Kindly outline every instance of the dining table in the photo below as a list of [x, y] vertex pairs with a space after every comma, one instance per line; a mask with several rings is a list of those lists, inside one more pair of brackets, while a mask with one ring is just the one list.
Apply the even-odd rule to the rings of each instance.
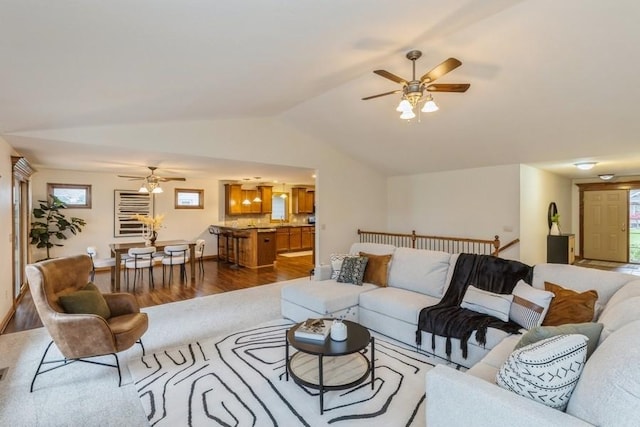
[[[122, 256], [123, 254], [127, 254], [129, 249], [146, 246], [146, 242], [140, 242], [114, 243], [109, 244], [111, 252], [115, 259], [115, 264], [111, 269], [111, 282], [112, 292], [120, 292], [121, 275], [120, 272], [123, 257]], [[166, 247], [176, 245], [189, 245], [189, 250], [190, 276], [193, 283], [195, 280], [195, 270], [196, 266], [195, 247], [195, 241], [181, 240], [169, 240], [165, 241], [156, 241], [153, 245], [159, 253]]]

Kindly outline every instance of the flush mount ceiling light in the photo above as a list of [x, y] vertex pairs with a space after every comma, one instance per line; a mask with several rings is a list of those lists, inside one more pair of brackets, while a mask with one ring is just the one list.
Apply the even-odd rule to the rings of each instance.
[[598, 162], [578, 162], [580, 163], [575, 163], [574, 166], [581, 170], [589, 170], [593, 168], [597, 163]]
[[616, 175], [612, 174], [601, 174], [599, 175], [598, 175], [601, 180], [608, 181], [612, 179]]
[[458, 59], [450, 58], [446, 60], [425, 74], [418, 80], [415, 73], [415, 62], [423, 54], [418, 50], [412, 50], [406, 54], [407, 59], [411, 60], [413, 72], [412, 80], [408, 81], [385, 70], [375, 70], [374, 73], [393, 81], [402, 85], [401, 89], [363, 98], [361, 100], [367, 100], [393, 94], [402, 92], [401, 101], [395, 110], [401, 113], [400, 118], [409, 120], [417, 116], [414, 110], [420, 103], [424, 102], [423, 108], [419, 110], [426, 113], [438, 111], [439, 108], [433, 99], [431, 94], [425, 95], [425, 90], [429, 92], [456, 92], [460, 93], [465, 92], [470, 86], [470, 84], [431, 84], [437, 79], [458, 67], [462, 64]]

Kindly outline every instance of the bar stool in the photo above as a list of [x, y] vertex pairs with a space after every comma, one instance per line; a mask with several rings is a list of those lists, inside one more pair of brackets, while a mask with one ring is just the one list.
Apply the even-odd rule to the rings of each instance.
[[231, 237], [232, 237], [234, 241], [235, 255], [235, 263], [229, 268], [235, 269], [239, 269], [241, 266], [239, 261], [240, 251], [240, 240], [243, 239], [248, 239], [249, 236], [245, 233], [244, 232], [240, 232], [234, 231], [236, 232], [233, 232]]
[[209, 233], [215, 235], [216, 237], [217, 257], [217, 261], [221, 261], [220, 241], [221, 231], [219, 227], [213, 226], [209, 226], [209, 230], [208, 228]]

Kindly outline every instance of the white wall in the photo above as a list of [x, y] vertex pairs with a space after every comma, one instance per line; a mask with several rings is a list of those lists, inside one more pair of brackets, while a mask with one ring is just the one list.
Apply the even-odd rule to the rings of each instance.
[[6, 141], [0, 138], [0, 271], [4, 272], [0, 277], [0, 323], [12, 308], [13, 301], [12, 266], [13, 255], [12, 250], [12, 168], [11, 155], [15, 154]]
[[[519, 165], [504, 166], [480, 168], [394, 177], [389, 179], [387, 187], [388, 199], [388, 230], [398, 232], [409, 232], [413, 230], [420, 234], [430, 234], [444, 236], [491, 239], [498, 234], [503, 245], [520, 236]], [[521, 244], [503, 253], [504, 257], [518, 259]]]
[[[76, 235], [67, 232], [68, 239], [61, 242], [64, 246], [51, 248], [51, 257], [57, 257], [86, 252], [87, 246], [97, 246], [98, 258], [110, 257], [108, 244], [114, 242], [140, 241], [140, 237], [114, 237], [114, 189], [137, 190], [138, 182], [119, 178], [114, 174], [40, 169], [32, 176], [32, 190], [34, 206], [37, 206], [37, 201], [46, 199], [47, 183], [70, 184], [87, 184], [92, 186], [92, 209], [66, 209], [62, 212], [68, 217], [74, 216], [84, 219], [87, 223], [82, 232]], [[165, 214], [163, 226], [159, 233], [159, 240], [187, 239], [188, 240], [205, 239], [205, 256], [217, 254], [215, 236], [208, 234], [208, 226], [219, 221], [219, 187], [217, 179], [205, 180], [190, 179], [185, 182], [168, 182], [162, 184], [163, 193], [154, 196], [155, 214]], [[174, 209], [174, 188], [204, 189], [204, 210]], [[45, 258], [45, 249], [36, 249], [34, 244], [31, 248], [32, 260]]]
[[546, 251], [547, 245], [546, 241], [549, 230], [547, 217], [549, 204], [555, 201], [560, 217], [559, 225], [563, 234], [577, 233], [577, 225], [575, 231], [572, 223], [571, 180], [549, 172], [525, 165], [520, 166], [520, 204], [521, 208], [520, 215], [521, 243], [520, 259], [530, 265], [546, 262]]
[[201, 121], [63, 129], [21, 133], [21, 135], [47, 139], [55, 139], [84, 144], [107, 146], [122, 149], [131, 146], [152, 152], [181, 153], [206, 157], [258, 162], [310, 168], [317, 170], [316, 187], [317, 211], [316, 239], [317, 261], [327, 261], [330, 253], [338, 251], [346, 251], [357, 237], [357, 228], [383, 229], [386, 223], [385, 178], [373, 169], [356, 161], [329, 145], [297, 130], [275, 119], [237, 119], [233, 120]]

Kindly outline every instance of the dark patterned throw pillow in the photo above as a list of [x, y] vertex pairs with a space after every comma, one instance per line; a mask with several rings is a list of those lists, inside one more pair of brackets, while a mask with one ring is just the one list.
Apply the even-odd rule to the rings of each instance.
[[340, 272], [337, 279], [337, 282], [350, 283], [361, 286], [363, 282], [364, 273], [368, 261], [368, 257], [361, 256], [348, 257], [344, 259]]

